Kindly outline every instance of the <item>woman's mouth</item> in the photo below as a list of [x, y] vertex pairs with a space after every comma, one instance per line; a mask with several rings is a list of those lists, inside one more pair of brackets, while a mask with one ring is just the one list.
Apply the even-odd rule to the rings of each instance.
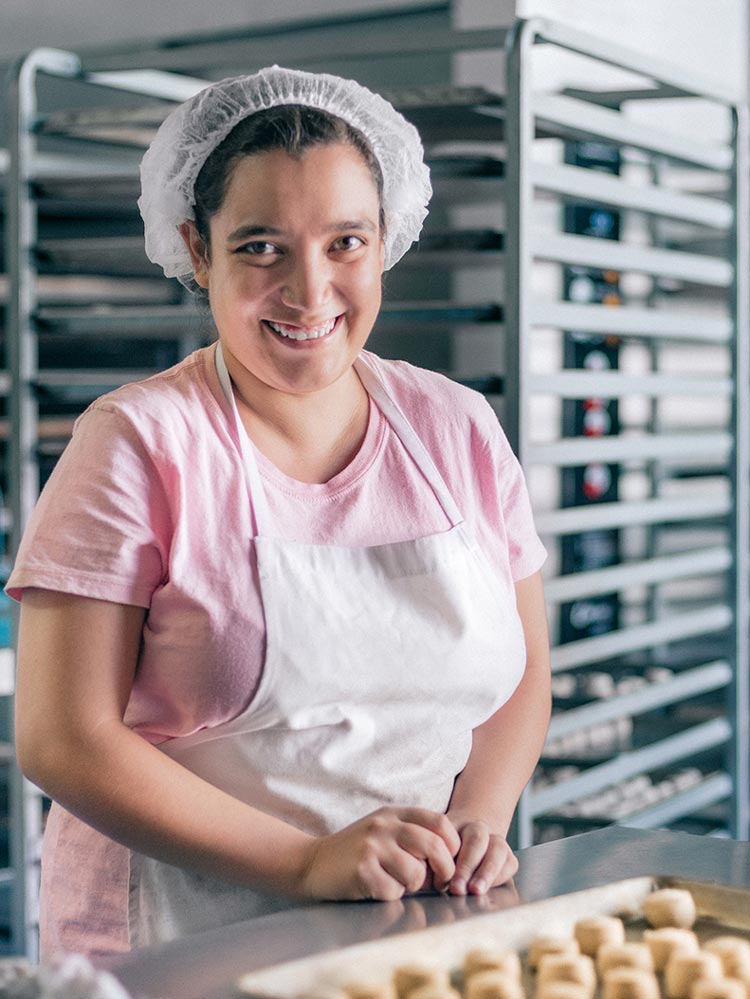
[[317, 326], [309, 328], [267, 320], [262, 320], [271, 330], [282, 337], [296, 341], [317, 340], [330, 334], [334, 329], [340, 317], [337, 316]]

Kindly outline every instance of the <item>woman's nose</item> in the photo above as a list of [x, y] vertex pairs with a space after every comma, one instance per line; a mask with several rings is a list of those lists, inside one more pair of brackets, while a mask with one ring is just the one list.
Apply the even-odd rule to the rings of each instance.
[[330, 262], [325, 258], [314, 254], [304, 255], [290, 261], [281, 290], [282, 301], [288, 307], [311, 312], [327, 302], [331, 292], [331, 283]]

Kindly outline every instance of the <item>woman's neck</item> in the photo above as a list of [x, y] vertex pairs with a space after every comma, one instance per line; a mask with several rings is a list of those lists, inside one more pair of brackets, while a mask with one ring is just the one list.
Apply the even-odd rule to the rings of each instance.
[[354, 368], [324, 389], [300, 394], [283, 392], [259, 382], [225, 354], [240, 418], [250, 438], [263, 455], [285, 474], [302, 482], [325, 483], [347, 467], [361, 446], [369, 422], [369, 397]]

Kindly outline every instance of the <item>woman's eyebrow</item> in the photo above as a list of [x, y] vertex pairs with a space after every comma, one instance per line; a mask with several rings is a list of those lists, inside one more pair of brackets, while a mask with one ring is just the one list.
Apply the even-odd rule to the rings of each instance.
[[[227, 235], [227, 242], [235, 242], [265, 236], [283, 236], [283, 230], [270, 226], [243, 224]], [[370, 232], [377, 232], [376, 224], [368, 219], [354, 219], [334, 222], [326, 226], [323, 231], [327, 233], [331, 232], [361, 229]]]
[[370, 219], [356, 219], [352, 220], [346, 220], [339, 222], [335, 222], [325, 227], [326, 232], [355, 229], [362, 229], [373, 232], [377, 231], [377, 227]]
[[269, 226], [252, 225], [245, 224], [232, 231], [227, 237], [227, 241], [232, 242], [262, 236], [278, 236], [282, 234], [282, 230]]

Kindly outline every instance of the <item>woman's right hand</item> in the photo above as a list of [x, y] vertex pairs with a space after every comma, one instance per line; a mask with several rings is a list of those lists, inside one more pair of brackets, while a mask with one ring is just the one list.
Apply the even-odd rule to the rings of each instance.
[[460, 838], [453, 825], [444, 814], [416, 807], [383, 807], [335, 833], [318, 838], [311, 844], [303, 878], [303, 888], [306, 896], [321, 900], [351, 900], [362, 899], [393, 900], [432, 885], [442, 891], [449, 884], [455, 870], [454, 858], [460, 847]]

